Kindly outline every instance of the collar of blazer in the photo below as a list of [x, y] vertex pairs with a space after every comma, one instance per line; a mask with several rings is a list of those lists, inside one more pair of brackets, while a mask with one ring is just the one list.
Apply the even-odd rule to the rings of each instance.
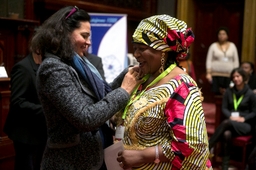
[[82, 90], [89, 95], [97, 99], [97, 98], [93, 92], [87, 87], [82, 84], [77, 72], [75, 70], [73, 67], [69, 66], [70, 68], [75, 74], [78, 81], [81, 86]]
[[[87, 87], [82, 84], [77, 72], [76, 72], [74, 68], [68, 65], [66, 65], [70, 67], [69, 68], [75, 73], [77, 81], [78, 81], [83, 91], [87, 94], [96, 99], [97, 99], [96, 95]], [[59, 59], [60, 61], [60, 57], [57, 56], [50, 53], [45, 53], [45, 57], [48, 58], [52, 58]]]

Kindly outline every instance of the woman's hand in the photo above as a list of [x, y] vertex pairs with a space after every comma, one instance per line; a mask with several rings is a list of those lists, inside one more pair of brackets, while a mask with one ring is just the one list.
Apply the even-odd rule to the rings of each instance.
[[245, 120], [245, 118], [243, 117], [238, 116], [234, 117], [235, 116], [231, 116], [230, 119], [237, 122], [244, 122]]
[[207, 73], [206, 75], [206, 79], [207, 79], [209, 83], [212, 83], [212, 77], [210, 73]]
[[137, 85], [141, 83], [143, 81], [139, 79], [139, 74], [138, 69], [134, 68], [136, 67], [131, 67], [126, 74], [121, 85], [121, 88], [125, 89], [129, 94], [131, 94]]
[[118, 154], [117, 161], [119, 162], [120, 166], [121, 167], [125, 170], [130, 168], [138, 166], [144, 163], [143, 154], [143, 152], [138, 150], [123, 150], [125, 151], [120, 151]]
[[[142, 150], [128, 150], [120, 151], [118, 154], [117, 160], [122, 168], [126, 170], [133, 167], [137, 167], [147, 163], [154, 163], [156, 156], [156, 147], [154, 146], [150, 147], [148, 147]], [[164, 156], [162, 149], [160, 146], [157, 146], [159, 150], [159, 158], [161, 162], [169, 162], [170, 160]]]
[[137, 78], [138, 80], [143, 78], [144, 74], [141, 69], [140, 69], [138, 65], [135, 66], [130, 68], [131, 69], [132, 69], [136, 72], [138, 73]]

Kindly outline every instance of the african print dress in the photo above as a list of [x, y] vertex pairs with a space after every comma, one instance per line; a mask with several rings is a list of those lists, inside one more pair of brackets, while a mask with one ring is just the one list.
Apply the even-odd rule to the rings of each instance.
[[200, 91], [194, 81], [188, 75], [179, 75], [165, 84], [148, 90], [136, 101], [132, 103], [128, 109], [124, 124], [126, 128], [123, 141], [126, 149], [134, 149], [139, 150], [158, 145], [162, 146], [162, 149], [165, 156], [171, 160], [170, 162], [160, 162], [159, 164], [151, 163], [144, 164], [139, 167], [133, 168], [135, 170], [172, 170], [176, 169], [197, 170], [205, 170], [208, 163], [211, 166], [208, 160], [209, 153], [207, 132], [206, 127], [204, 114], [200, 97], [201, 97]]

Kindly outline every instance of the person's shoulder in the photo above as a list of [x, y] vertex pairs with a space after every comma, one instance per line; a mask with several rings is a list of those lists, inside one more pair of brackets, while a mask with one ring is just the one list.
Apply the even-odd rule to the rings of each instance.
[[28, 62], [28, 61], [33, 59], [32, 54], [29, 54], [16, 63], [17, 64], [22, 64]]
[[232, 92], [234, 89], [234, 87], [228, 87], [227, 89], [226, 87], [225, 94], [229, 94], [229, 95], [234, 93]]
[[218, 42], [213, 42], [213, 43], [209, 45], [211, 46], [217, 46], [218, 44]]
[[248, 84], [246, 84], [244, 88], [246, 88], [246, 93], [250, 95], [252, 95], [253, 94], [254, 96], [253, 90], [252, 90]]
[[253, 74], [252, 72], [251, 77], [255, 82], [256, 80], [256, 74], [254, 73]]
[[212, 42], [214, 43], [210, 44], [209, 49], [213, 49], [217, 48], [218, 42]]
[[26, 68], [29, 64], [30, 60], [32, 60], [33, 59], [31, 54], [28, 55], [16, 63], [14, 65], [12, 69], [19, 68], [24, 68], [25, 67]]
[[52, 54], [46, 54], [44, 59], [40, 65], [40, 70], [51, 70], [58, 69], [62, 67], [62, 68], [65, 67], [69, 67], [69, 65], [65, 62], [60, 59], [61, 58], [57, 56]]
[[236, 46], [233, 42], [229, 41], [231, 47], [232, 45], [235, 49], [236, 47]]
[[89, 59], [94, 59], [101, 60], [101, 57], [98, 56], [94, 54], [90, 53], [89, 53], [87, 57]]
[[251, 100], [252, 101], [256, 101], [256, 96], [253, 91], [253, 90], [249, 88], [249, 91], [248, 89], [247, 94]]
[[184, 73], [185, 74], [181, 73], [183, 74], [179, 74], [172, 78], [172, 80], [171, 78], [169, 82], [171, 82], [177, 84], [183, 84], [181, 83], [189, 84], [195, 86], [197, 86], [197, 84], [188, 74]]
[[60, 63], [64, 63], [61, 59], [60, 57], [50, 53], [46, 53], [44, 56], [44, 58], [41, 64], [41, 65], [45, 63], [52, 63], [53, 62], [54, 63], [59, 62]]

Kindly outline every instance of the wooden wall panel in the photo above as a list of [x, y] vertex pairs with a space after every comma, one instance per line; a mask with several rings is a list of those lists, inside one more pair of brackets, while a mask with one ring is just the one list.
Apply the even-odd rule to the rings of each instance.
[[241, 59], [242, 38], [243, 28], [243, 22], [244, 4], [244, 0], [235, 0], [233, 1], [229, 0], [217, 1], [211, 0], [207, 1], [201, 0], [194, 0], [195, 4], [195, 13], [194, 28], [193, 28], [195, 35], [195, 41], [193, 45], [192, 58], [195, 68], [196, 76], [201, 79], [198, 81], [202, 87], [202, 91], [205, 97], [205, 101], [210, 102], [214, 102], [213, 94], [210, 90], [210, 85], [205, 78], [206, 68], [206, 60], [207, 52], [209, 47], [213, 42], [217, 41], [217, 35], [216, 31], [220, 26], [224, 26], [228, 27], [229, 31], [229, 40], [235, 43], [237, 47], [240, 61]]
[[[99, 1], [91, 0], [84, 1], [82, 0], [53, 0], [55, 1], [49, 0], [35, 0], [35, 4], [36, 3], [40, 4], [41, 9], [51, 10], [56, 11], [61, 8], [65, 6], [75, 6], [75, 5], [82, 9], [86, 10], [88, 12], [93, 12], [114, 13], [124, 13], [128, 15], [128, 20], [134, 20], [138, 21], [145, 17], [147, 17], [153, 14], [156, 14], [157, 5], [156, 0], [128, 0], [130, 1], [124, 0], [103, 0], [105, 1], [97, 0]], [[40, 15], [39, 12], [38, 15]]]
[[10, 74], [11, 69], [15, 63], [25, 57], [29, 52], [29, 43], [32, 36], [36, 27], [39, 26], [39, 21], [30, 20], [22, 19], [13, 19], [2, 17], [0, 17], [0, 51], [1, 51], [0, 55], [2, 55], [4, 65], [9, 76]]

